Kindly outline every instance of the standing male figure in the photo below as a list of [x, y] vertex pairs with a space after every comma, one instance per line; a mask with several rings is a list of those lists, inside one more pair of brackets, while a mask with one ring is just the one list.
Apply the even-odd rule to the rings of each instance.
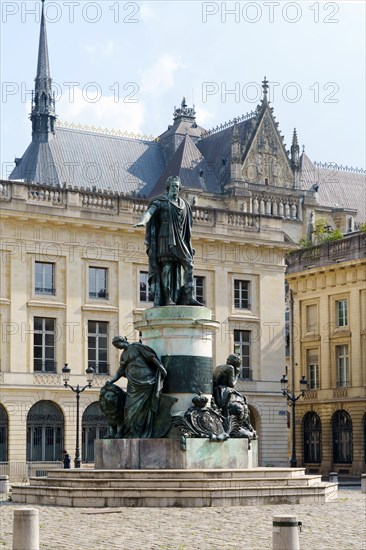
[[[194, 250], [191, 245], [192, 215], [191, 207], [187, 201], [178, 196], [181, 184], [180, 177], [172, 176], [167, 179], [166, 186], [167, 194], [158, 196], [152, 199], [147, 210], [143, 215], [139, 223], [134, 227], [146, 226], [146, 236], [145, 241], [149, 262], [149, 282], [154, 300], [154, 305], [159, 306], [180, 304], [189, 305], [203, 305], [193, 298], [194, 285], [193, 280], [193, 260]], [[182, 268], [184, 273], [183, 286], [181, 272]]]

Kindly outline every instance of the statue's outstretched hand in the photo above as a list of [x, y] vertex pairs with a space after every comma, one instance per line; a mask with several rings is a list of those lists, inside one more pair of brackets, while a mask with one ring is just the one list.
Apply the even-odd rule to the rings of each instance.
[[133, 225], [134, 228], [139, 227], [144, 227], [145, 225], [145, 223], [140, 221], [139, 223]]

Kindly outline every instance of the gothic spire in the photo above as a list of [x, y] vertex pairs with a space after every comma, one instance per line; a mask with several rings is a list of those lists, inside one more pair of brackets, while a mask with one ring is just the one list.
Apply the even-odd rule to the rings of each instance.
[[268, 81], [265, 75], [263, 82], [262, 80], [263, 97], [262, 101], [265, 103], [268, 103], [268, 97], [267, 97], [269, 85], [268, 87]]
[[40, 33], [38, 55], [37, 72], [35, 80], [35, 88], [32, 94], [32, 111], [30, 117], [32, 124], [32, 134], [33, 140], [42, 141], [47, 141], [50, 134], [54, 134], [54, 124], [56, 119], [54, 94], [52, 92], [52, 80], [50, 74], [48, 50], [46, 25], [44, 13], [44, 0], [42, 0], [42, 9]]
[[294, 128], [292, 140], [291, 151], [291, 163], [294, 170], [297, 170], [299, 167], [299, 160], [300, 148], [299, 148], [297, 135], [296, 128]]

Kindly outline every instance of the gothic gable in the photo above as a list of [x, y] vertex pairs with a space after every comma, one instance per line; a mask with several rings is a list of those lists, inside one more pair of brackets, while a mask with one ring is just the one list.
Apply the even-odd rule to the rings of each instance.
[[258, 122], [256, 129], [253, 130], [253, 134], [251, 142], [248, 147], [242, 169], [243, 180], [252, 183], [285, 187], [293, 187], [294, 181], [294, 177], [286, 151], [279, 133], [268, 106], [266, 106]]

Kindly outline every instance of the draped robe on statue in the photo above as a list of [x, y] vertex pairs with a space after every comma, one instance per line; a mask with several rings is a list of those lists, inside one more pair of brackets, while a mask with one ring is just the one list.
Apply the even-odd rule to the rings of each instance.
[[171, 266], [170, 279], [170, 287], [172, 291], [172, 298], [175, 303], [180, 303], [182, 285], [181, 276], [181, 266], [184, 270], [184, 290], [187, 292], [193, 289], [193, 259], [194, 251], [191, 245], [192, 213], [189, 203], [180, 197], [174, 202], [166, 195], [162, 195], [153, 199], [149, 205], [148, 210], [152, 216], [146, 226], [146, 236], [145, 241], [149, 262], [149, 282], [155, 305], [162, 305], [161, 265], [168, 262]]
[[116, 374], [126, 377], [128, 382], [127, 387], [127, 393], [124, 414], [125, 423], [124, 425], [125, 437], [148, 438], [153, 436], [154, 423], [158, 412], [159, 401], [159, 397], [162, 387], [162, 382], [161, 375], [153, 361], [155, 358], [158, 362], [157, 356], [154, 350], [145, 345], [138, 343], [132, 343], [121, 353], [120, 366]]

